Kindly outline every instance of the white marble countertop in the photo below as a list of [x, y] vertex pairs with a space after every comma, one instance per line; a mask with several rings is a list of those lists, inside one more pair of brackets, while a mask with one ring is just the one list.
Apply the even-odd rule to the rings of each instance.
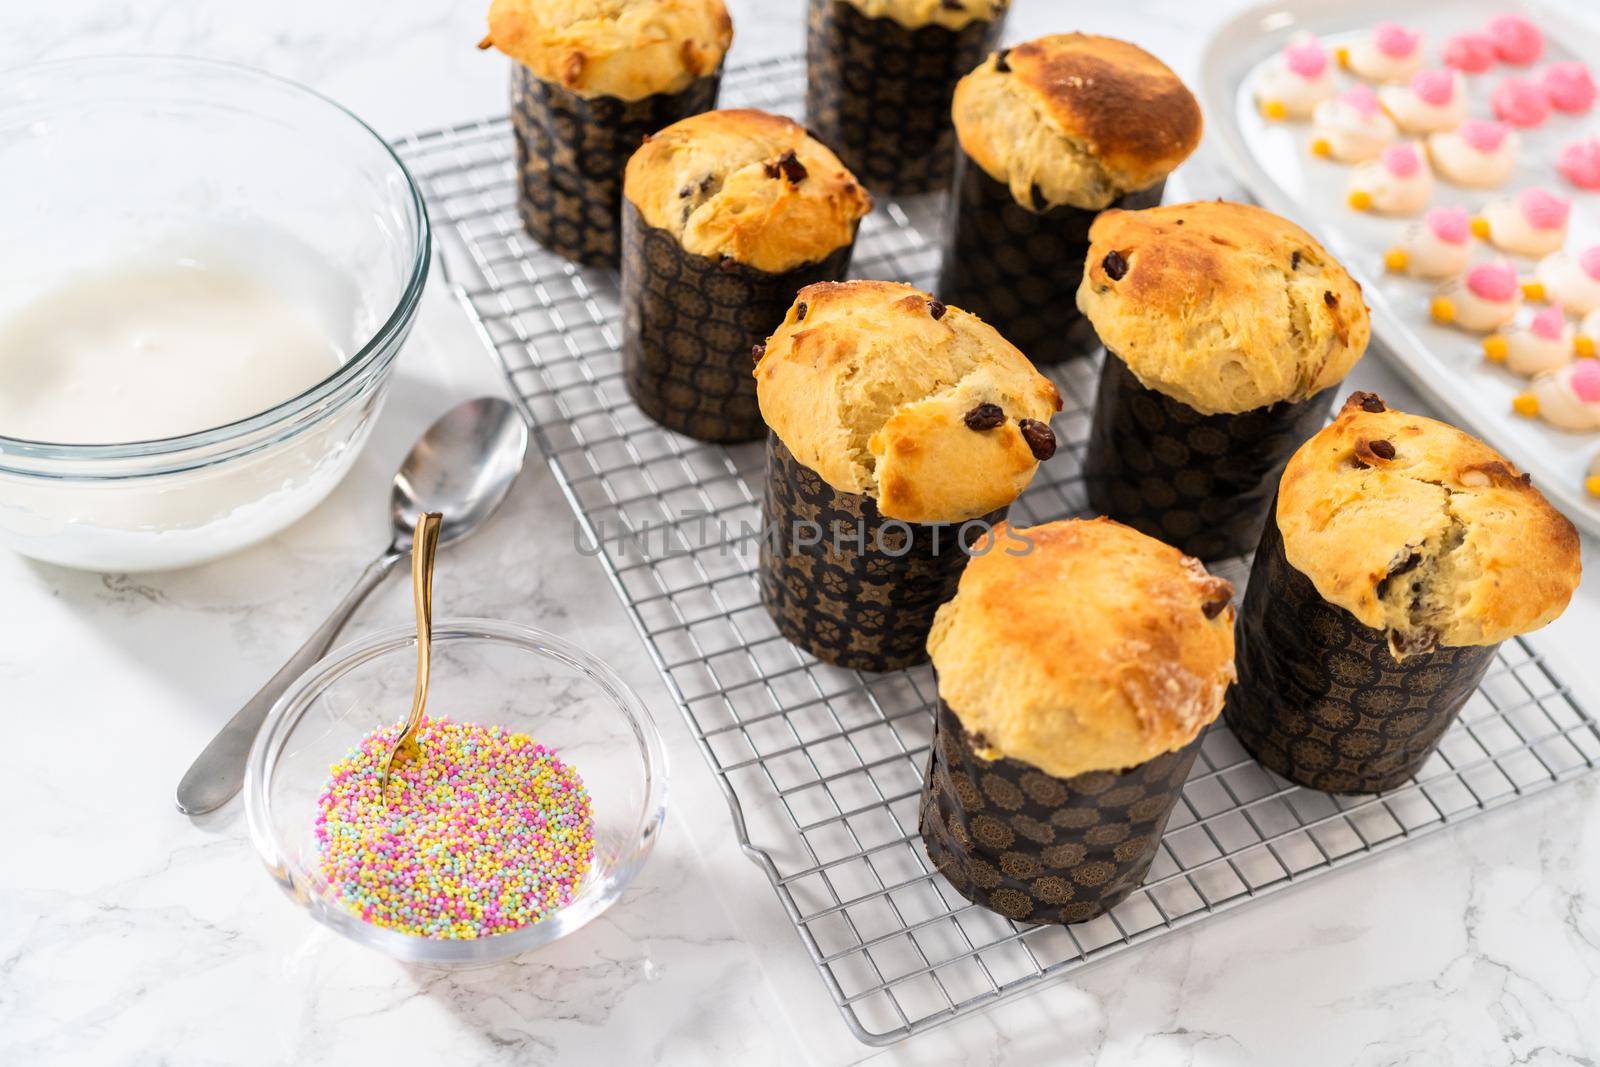
[[[326, 503], [288, 533], [234, 558], [189, 571], [135, 577], [76, 573], [0, 554], [0, 724], [0, 804], [12, 820], [0, 873], [0, 1062], [12, 1064], [699, 1062], [846, 1064], [876, 1055], [884, 1063], [1592, 1064], [1600, 1059], [1600, 781], [1567, 785], [1126, 954], [1032, 996], [876, 1053], [851, 1038], [762, 874], [739, 853], [723, 800], [595, 561], [576, 558], [563, 501], [542, 463], [532, 462], [505, 510], [485, 533], [442, 557], [437, 592], [442, 613], [500, 616], [554, 629], [620, 665], [653, 708], [674, 759], [669, 830], [637, 884], [609, 914], [546, 952], [465, 974], [412, 970], [336, 938], [283, 898], [248, 846], [238, 803], [195, 823], [172, 809], [172, 788], [194, 753], [298, 643], [384, 539], [388, 477], [417, 432], [455, 398], [500, 389], [500, 381], [457, 307], [437, 284], [429, 292], [382, 421], [352, 474]], [[243, 61], [304, 82], [338, 99], [390, 136], [503, 111], [505, 61], [473, 50], [482, 29], [480, 4], [440, 0], [288, 0], [256, 5], [55, 0], [0, 11], [0, 68], [47, 57], [115, 51], [178, 52]], [[1016, 0], [1012, 36], [1076, 27], [1131, 37], [1191, 75], [1206, 33], [1234, 4], [1148, 0], [1096, 5]], [[1573, 610], [1539, 639], [1591, 705], [1600, 705], [1593, 635], [1600, 630], [1600, 551], [1585, 543], [1589, 577]], [[735, 59], [799, 50], [801, 0], [729, 0], [740, 30]], [[359, 614], [351, 633], [409, 619], [406, 583], [395, 580]], [[1375, 359], [1353, 381], [1407, 403], [1407, 393]]]

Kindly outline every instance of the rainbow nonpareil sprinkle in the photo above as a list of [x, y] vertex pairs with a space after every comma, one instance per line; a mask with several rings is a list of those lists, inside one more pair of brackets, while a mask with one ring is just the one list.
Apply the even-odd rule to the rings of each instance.
[[417, 936], [446, 939], [471, 939], [505, 933], [546, 919], [572, 900], [593, 859], [594, 844], [591, 800], [577, 772], [529, 736], [500, 728], [424, 717], [416, 737], [422, 758], [397, 765], [391, 775], [386, 804], [378, 792], [382, 760], [401, 727], [393, 724], [370, 733], [331, 769], [331, 780], [321, 796], [315, 830], [320, 849], [320, 868], [338, 901], [369, 924]]

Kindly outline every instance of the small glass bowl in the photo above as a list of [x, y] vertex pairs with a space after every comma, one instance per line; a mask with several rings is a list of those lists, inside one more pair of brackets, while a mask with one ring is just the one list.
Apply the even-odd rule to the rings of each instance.
[[666, 811], [666, 757], [659, 731], [637, 694], [606, 664], [556, 636], [520, 625], [480, 619], [453, 619], [434, 625], [428, 714], [519, 731], [548, 746], [580, 773], [593, 804], [595, 854], [572, 902], [547, 919], [512, 932], [474, 940], [430, 939], [369, 925], [339, 903], [319, 870], [314, 825], [331, 766], [373, 729], [401, 721], [409, 710], [416, 667], [416, 635], [410, 626], [388, 629], [337, 649], [297, 680], [272, 709], [249, 755], [243, 793], [251, 837], [265, 864], [293, 899], [321, 923], [351, 939], [408, 962], [450, 966], [486, 964], [537, 948], [575, 931], [614, 903], [644, 864], [661, 829]]

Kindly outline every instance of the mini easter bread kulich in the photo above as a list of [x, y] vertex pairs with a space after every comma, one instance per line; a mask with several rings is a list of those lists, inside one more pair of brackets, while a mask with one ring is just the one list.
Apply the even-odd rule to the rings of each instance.
[[1115, 39], [1075, 33], [1042, 38], [994, 54], [963, 79], [956, 88], [952, 111], [959, 145], [939, 295], [984, 317], [1039, 364], [1091, 353], [1094, 338], [1075, 306], [1061, 294], [1075, 291], [1081, 279], [1090, 226], [1102, 209], [1151, 207], [1160, 202], [1166, 176], [1192, 153], [1202, 134], [1202, 117], [1193, 95], [1164, 63], [1130, 43]]
[[899, 195], [931, 192], [948, 186], [953, 158], [953, 135], [949, 105], [956, 82], [998, 43], [1010, 0], [808, 0], [806, 125], [876, 192]]
[[651, 136], [628, 163], [624, 190], [622, 287], [624, 383], [638, 406], [659, 424], [701, 440], [727, 442], [756, 439], [765, 433], [750, 372], [752, 348], [777, 327], [801, 287], [846, 275], [859, 220], [871, 210], [872, 199], [833, 153], [789, 119], [754, 110], [726, 110], [691, 116]]
[[966, 897], [1009, 918], [1069, 924], [1103, 915], [1140, 885], [1158, 848], [1163, 825], [1179, 797], [1206, 727], [1217, 717], [1234, 676], [1232, 587], [1177, 550], [1109, 519], [1060, 521], [1024, 529], [1001, 528], [979, 545], [954, 597], [940, 608], [928, 639], [940, 700], [919, 822], [926, 849], [940, 872]]
[[488, 31], [479, 48], [495, 47], [516, 61], [512, 74], [511, 109], [519, 183], [518, 208], [528, 234], [553, 252], [583, 264], [617, 266], [620, 254], [620, 205], [624, 166], [644, 137], [684, 117], [715, 107], [723, 61], [732, 39], [732, 25], [722, 0], [492, 0]]
[[893, 670], [920, 661], [935, 608], [953, 593], [970, 544], [1004, 514], [1057, 444], [1047, 422], [1061, 406], [1060, 394], [1015, 347], [979, 318], [904, 284], [860, 281], [807, 286], [762, 350], [755, 372], [761, 413], [770, 429], [759, 577], [763, 600], [784, 637], [828, 662], [868, 670]]
[[1509, 461], [1473, 437], [1443, 423], [1391, 410], [1373, 394], [1354, 393], [1336, 420], [1299, 449], [1285, 471], [1275, 512], [1263, 533], [1239, 625], [1239, 683], [1229, 695], [1226, 717], [1236, 737], [1261, 763], [1300, 785], [1332, 792], [1372, 792], [1397, 787], [1418, 772], [1492, 663], [1498, 643], [1547, 624], [1563, 611], [1581, 577], [1576, 531]]
[[1076, 298], [1107, 350], [1085, 462], [1089, 500], [1098, 510], [1207, 561], [1247, 552], [1256, 542], [1282, 465], [1325, 418], [1325, 391], [1340, 382], [1365, 351], [1371, 326], [1359, 286], [1322, 246], [1297, 226], [1258, 207], [1218, 201], [1176, 205], [1135, 212], [1106, 211], [1093, 226], [1085, 277]]

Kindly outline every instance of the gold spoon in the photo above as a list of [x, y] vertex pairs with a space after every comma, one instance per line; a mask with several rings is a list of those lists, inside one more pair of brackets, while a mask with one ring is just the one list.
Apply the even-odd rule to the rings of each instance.
[[420, 758], [420, 751], [415, 739], [425, 708], [429, 682], [431, 655], [431, 623], [432, 607], [431, 590], [436, 549], [438, 545], [442, 520], [441, 513], [429, 512], [418, 516], [413, 538], [412, 553], [412, 573], [413, 595], [416, 617], [418, 662], [412, 707], [402, 733], [391, 746], [383, 762], [380, 778], [380, 796], [386, 804], [387, 789], [394, 764]]

